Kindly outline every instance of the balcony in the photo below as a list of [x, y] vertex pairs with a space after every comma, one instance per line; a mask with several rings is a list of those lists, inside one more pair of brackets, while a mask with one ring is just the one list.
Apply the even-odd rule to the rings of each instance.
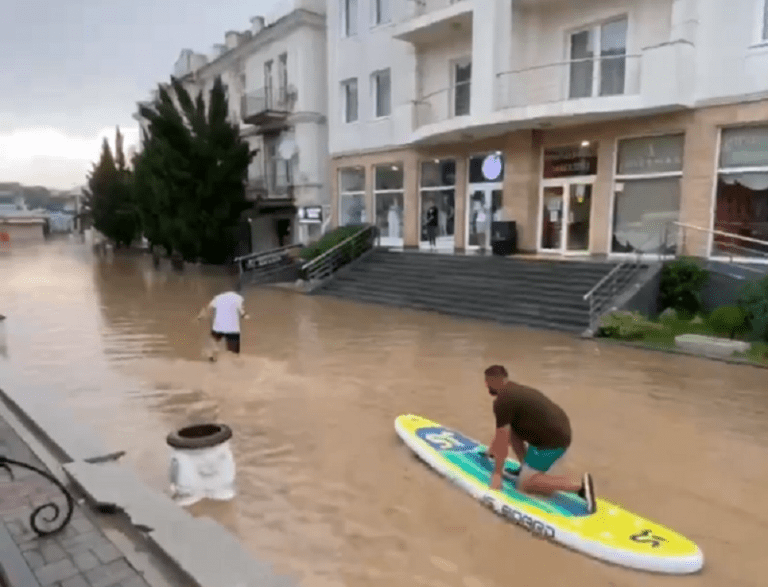
[[619, 117], [639, 116], [688, 109], [694, 106], [695, 74], [695, 46], [685, 41], [676, 41], [643, 49], [640, 55], [614, 56], [533, 66], [496, 75], [495, 103], [489, 112], [478, 103], [469, 111], [469, 104], [457, 99], [458, 87], [426, 95], [414, 102], [413, 130], [408, 141], [413, 144], [450, 140], [462, 140], [468, 134], [476, 137], [489, 136], [513, 130], [610, 120]]
[[623, 108], [640, 94], [642, 56], [624, 56], [575, 60], [558, 63], [540, 65], [497, 75], [497, 110], [524, 108], [530, 109], [532, 118], [539, 112], [554, 112], [553, 105], [565, 115], [578, 113], [585, 110], [594, 110]]
[[464, 82], [427, 94], [415, 101], [415, 128], [442, 123], [454, 119], [458, 125], [466, 124], [466, 119], [470, 113], [470, 98], [471, 82]]
[[472, 30], [473, 4], [472, 0], [414, 0], [409, 4], [413, 7], [402, 22], [398, 25], [393, 33], [393, 38], [405, 41], [417, 45], [426, 44], [456, 36], [458, 31], [468, 32]]
[[246, 185], [246, 199], [250, 201], [257, 201], [261, 202], [266, 201], [292, 201], [294, 196], [294, 191], [291, 161], [280, 159], [274, 159], [268, 162], [267, 173], [250, 177]]
[[241, 109], [243, 123], [260, 126], [283, 121], [293, 109], [296, 99], [295, 90], [290, 86], [286, 88], [261, 88], [253, 92], [246, 93], [242, 98]]

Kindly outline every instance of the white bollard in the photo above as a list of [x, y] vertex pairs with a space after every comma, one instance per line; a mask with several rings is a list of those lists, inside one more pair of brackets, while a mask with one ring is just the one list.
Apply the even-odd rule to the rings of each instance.
[[219, 500], [232, 500], [235, 496], [235, 481], [236, 471], [234, 459], [230, 444], [232, 430], [224, 424], [200, 424], [186, 427], [168, 435], [166, 442], [172, 449], [170, 469], [170, 482], [175, 501], [181, 506], [189, 506], [204, 498]]

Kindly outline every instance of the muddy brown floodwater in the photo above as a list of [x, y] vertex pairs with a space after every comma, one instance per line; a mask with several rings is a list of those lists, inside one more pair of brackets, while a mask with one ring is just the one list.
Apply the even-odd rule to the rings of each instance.
[[[142, 256], [96, 258], [79, 243], [60, 241], [0, 255], [0, 313], [7, 315], [5, 356], [0, 352], [0, 386], [25, 385], [69, 405], [116, 449], [127, 449], [130, 462], [150, 485], [167, 492], [168, 451], [163, 439], [172, 428], [214, 418], [233, 427], [239, 493], [234, 502], [193, 506], [193, 514], [213, 517], [235, 532], [252, 553], [299, 577], [302, 587], [389, 587], [614, 586], [755, 587], [768, 585], [766, 546], [768, 535], [768, 370], [611, 346], [556, 333], [515, 329], [268, 289], [248, 290], [245, 300], [253, 318], [244, 328], [242, 356], [210, 365], [201, 358], [206, 328], [192, 320], [201, 306], [230, 282], [215, 271], [155, 272]], [[614, 567], [534, 538], [493, 515], [411, 456], [394, 432], [393, 419], [404, 412], [423, 414], [486, 442], [494, 430], [489, 397], [483, 387], [482, 370], [491, 363], [505, 363], [513, 378], [543, 390], [569, 412], [574, 430], [570, 467], [593, 472], [598, 494], [687, 535], [703, 548], [706, 568], [697, 576], [660, 576]]]

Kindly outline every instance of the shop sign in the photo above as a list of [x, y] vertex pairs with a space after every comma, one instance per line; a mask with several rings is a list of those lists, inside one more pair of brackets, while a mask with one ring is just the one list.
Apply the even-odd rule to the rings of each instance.
[[543, 179], [579, 176], [597, 175], [597, 154], [591, 143], [588, 147], [577, 146], [561, 147], [545, 149], [544, 154], [544, 162]]
[[322, 223], [322, 206], [308, 206], [306, 207], [300, 207], [298, 211], [298, 216], [299, 222], [308, 224], [311, 223], [315, 224]]
[[737, 128], [723, 129], [722, 133], [720, 153], [720, 168], [749, 167], [768, 167], [768, 127], [751, 127], [749, 128]]
[[617, 175], [640, 175], [657, 173], [682, 172], [684, 135], [666, 135], [668, 136], [646, 137], [619, 141]]

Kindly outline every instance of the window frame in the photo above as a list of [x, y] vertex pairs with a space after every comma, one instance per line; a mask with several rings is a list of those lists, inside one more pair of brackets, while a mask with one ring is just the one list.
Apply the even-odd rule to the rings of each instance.
[[[341, 119], [344, 124], [353, 124], [359, 122], [360, 118], [359, 107], [359, 87], [358, 78], [354, 77], [341, 80], [340, 84], [342, 92], [342, 106]], [[353, 83], [354, 84], [355, 92], [355, 117], [352, 121], [348, 118], [349, 110], [349, 100], [350, 96], [349, 89]]]
[[[373, 107], [372, 109], [373, 119], [384, 119], [389, 118], [392, 114], [392, 79], [391, 68], [384, 68], [372, 72], [371, 77], [371, 88]], [[385, 73], [389, 80], [388, 97], [389, 101], [388, 110], [385, 114], [379, 114], [379, 96], [380, 78]]]

